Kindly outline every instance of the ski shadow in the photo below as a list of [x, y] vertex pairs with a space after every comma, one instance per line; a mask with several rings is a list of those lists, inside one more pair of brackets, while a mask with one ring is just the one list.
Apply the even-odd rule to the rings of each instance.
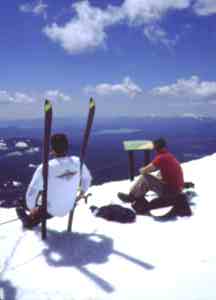
[[93, 281], [103, 290], [108, 293], [111, 293], [115, 290], [113, 286], [103, 278], [90, 271], [86, 266], [90, 264], [103, 264], [108, 262], [109, 256], [113, 254], [120, 256], [133, 263], [134, 263], [147, 270], [151, 270], [154, 269], [154, 266], [132, 257], [128, 255], [113, 249], [113, 240], [110, 238], [104, 235], [92, 233], [91, 234], [77, 233], [70, 233], [64, 232], [60, 233], [52, 230], [48, 230], [48, 239], [45, 241], [48, 247], [43, 250], [43, 254], [47, 262], [50, 266], [59, 267], [74, 267], [78, 270], [84, 275], [88, 277]]
[[0, 300], [15, 300], [16, 298], [17, 293], [17, 289], [13, 286], [9, 280], [0, 280]]

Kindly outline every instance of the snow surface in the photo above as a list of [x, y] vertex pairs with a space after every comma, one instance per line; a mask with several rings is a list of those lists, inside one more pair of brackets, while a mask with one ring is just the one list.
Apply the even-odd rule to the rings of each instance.
[[29, 147], [27, 143], [23, 141], [20, 141], [15, 144], [15, 148], [21, 149], [25, 149]]
[[32, 147], [25, 151], [26, 154], [32, 154], [36, 153], [40, 151], [40, 148], [38, 147]]
[[29, 164], [28, 167], [31, 168], [37, 168], [37, 165], [33, 164]]
[[4, 151], [8, 150], [8, 146], [7, 145], [4, 141], [0, 140], [0, 150]]
[[[19, 221], [0, 226], [0, 295], [3, 299], [42, 300], [48, 299], [65, 300], [77, 299], [82, 300], [142, 299], [151, 300], [155, 299], [178, 300], [216, 300], [215, 280], [216, 276], [216, 240], [215, 235], [216, 221], [215, 214], [216, 210], [215, 187], [216, 154], [181, 165], [184, 169], [185, 181], [193, 181], [196, 186], [195, 190], [197, 194], [192, 200], [195, 205], [192, 207], [194, 215], [189, 218], [179, 218], [175, 221], [159, 222], [147, 216], [138, 216], [136, 222], [132, 224], [121, 224], [94, 217], [87, 206], [94, 204], [100, 206], [112, 203], [120, 203], [116, 195], [118, 191], [128, 191], [131, 184], [128, 180], [117, 182], [112, 182], [90, 188], [92, 195], [89, 199], [89, 204], [80, 203], [75, 210], [73, 229], [73, 233], [66, 233], [67, 218], [55, 218], [48, 221], [48, 237], [46, 241], [41, 240], [40, 227], [33, 231], [23, 230]], [[12, 219], [16, 217], [14, 209], [0, 209], [0, 222]]]

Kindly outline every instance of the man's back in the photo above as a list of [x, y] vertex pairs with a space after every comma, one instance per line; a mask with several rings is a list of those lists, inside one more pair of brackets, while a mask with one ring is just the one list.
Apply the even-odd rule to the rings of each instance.
[[166, 150], [161, 150], [157, 155], [155, 159], [152, 162], [156, 168], [157, 167], [160, 171], [162, 176], [163, 181], [172, 188], [177, 191], [181, 191], [184, 185], [183, 172], [180, 164], [175, 157], [171, 153]]
[[[66, 156], [65, 157], [55, 158], [49, 161], [48, 191], [48, 195], [47, 200], [48, 205], [47, 207], [48, 213], [54, 216], [63, 216], [69, 212], [73, 207], [76, 198], [76, 194], [79, 186], [80, 178], [80, 159], [74, 156], [70, 157]], [[26, 196], [27, 205], [30, 209], [35, 206], [35, 200], [39, 191], [43, 189], [42, 166], [41, 164], [37, 169], [28, 188]], [[83, 164], [82, 177], [82, 188], [85, 192], [87, 190], [90, 184], [91, 180], [91, 176], [86, 166]]]

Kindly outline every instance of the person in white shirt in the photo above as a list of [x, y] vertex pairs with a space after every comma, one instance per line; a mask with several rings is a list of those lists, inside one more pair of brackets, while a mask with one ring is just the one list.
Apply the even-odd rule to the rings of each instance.
[[[78, 189], [81, 189], [78, 198], [82, 198], [90, 186], [92, 178], [90, 172], [85, 164], [82, 165], [82, 171], [80, 175], [80, 161], [79, 157], [73, 156], [68, 156], [68, 149], [69, 147], [67, 138], [65, 134], [54, 134], [51, 138], [51, 148], [54, 158], [49, 161], [48, 183], [47, 200], [47, 218], [50, 218], [54, 216], [65, 216], [74, 206], [77, 196]], [[42, 163], [36, 170], [28, 187], [26, 195], [26, 205], [30, 212], [29, 214], [24, 213], [24, 208], [17, 208], [16, 211], [23, 223], [24, 227], [32, 227], [38, 224], [42, 221], [42, 210], [39, 202], [41, 202], [41, 194], [43, 187]], [[80, 176], [82, 177], [80, 181]]]

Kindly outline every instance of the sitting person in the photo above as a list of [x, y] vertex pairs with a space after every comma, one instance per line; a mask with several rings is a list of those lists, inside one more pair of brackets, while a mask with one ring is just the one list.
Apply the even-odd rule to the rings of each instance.
[[[141, 175], [132, 187], [129, 193], [130, 194], [118, 193], [118, 197], [125, 202], [131, 202], [133, 207], [137, 213], [145, 214], [149, 212], [150, 209], [159, 208], [172, 205], [177, 207], [179, 203], [185, 201], [181, 195], [184, 185], [183, 172], [180, 164], [174, 156], [167, 150], [166, 145], [166, 141], [162, 138], [153, 141], [154, 148], [157, 153], [156, 157], [146, 166], [140, 169], [140, 173]], [[150, 202], [146, 200], [144, 196], [150, 190], [151, 190], [158, 194], [159, 198], [154, 199]], [[149, 174], [158, 170], [160, 171], [156, 176]]]
[[[47, 205], [47, 213], [46, 217], [50, 218], [54, 216], [64, 216], [72, 210], [76, 200], [80, 182], [80, 161], [79, 157], [67, 155], [68, 151], [68, 141], [66, 135], [62, 134], [54, 134], [51, 138], [51, 148], [54, 158], [48, 161], [49, 163]], [[18, 217], [20, 218], [25, 228], [30, 228], [40, 223], [44, 217], [41, 205], [41, 196], [43, 188], [42, 163], [36, 170], [28, 187], [26, 195], [25, 207], [21, 206], [16, 209]], [[85, 164], [83, 164], [82, 168], [81, 189], [79, 199], [83, 196], [89, 187], [91, 182], [91, 175]], [[29, 211], [28, 215], [26, 211], [26, 207]]]

